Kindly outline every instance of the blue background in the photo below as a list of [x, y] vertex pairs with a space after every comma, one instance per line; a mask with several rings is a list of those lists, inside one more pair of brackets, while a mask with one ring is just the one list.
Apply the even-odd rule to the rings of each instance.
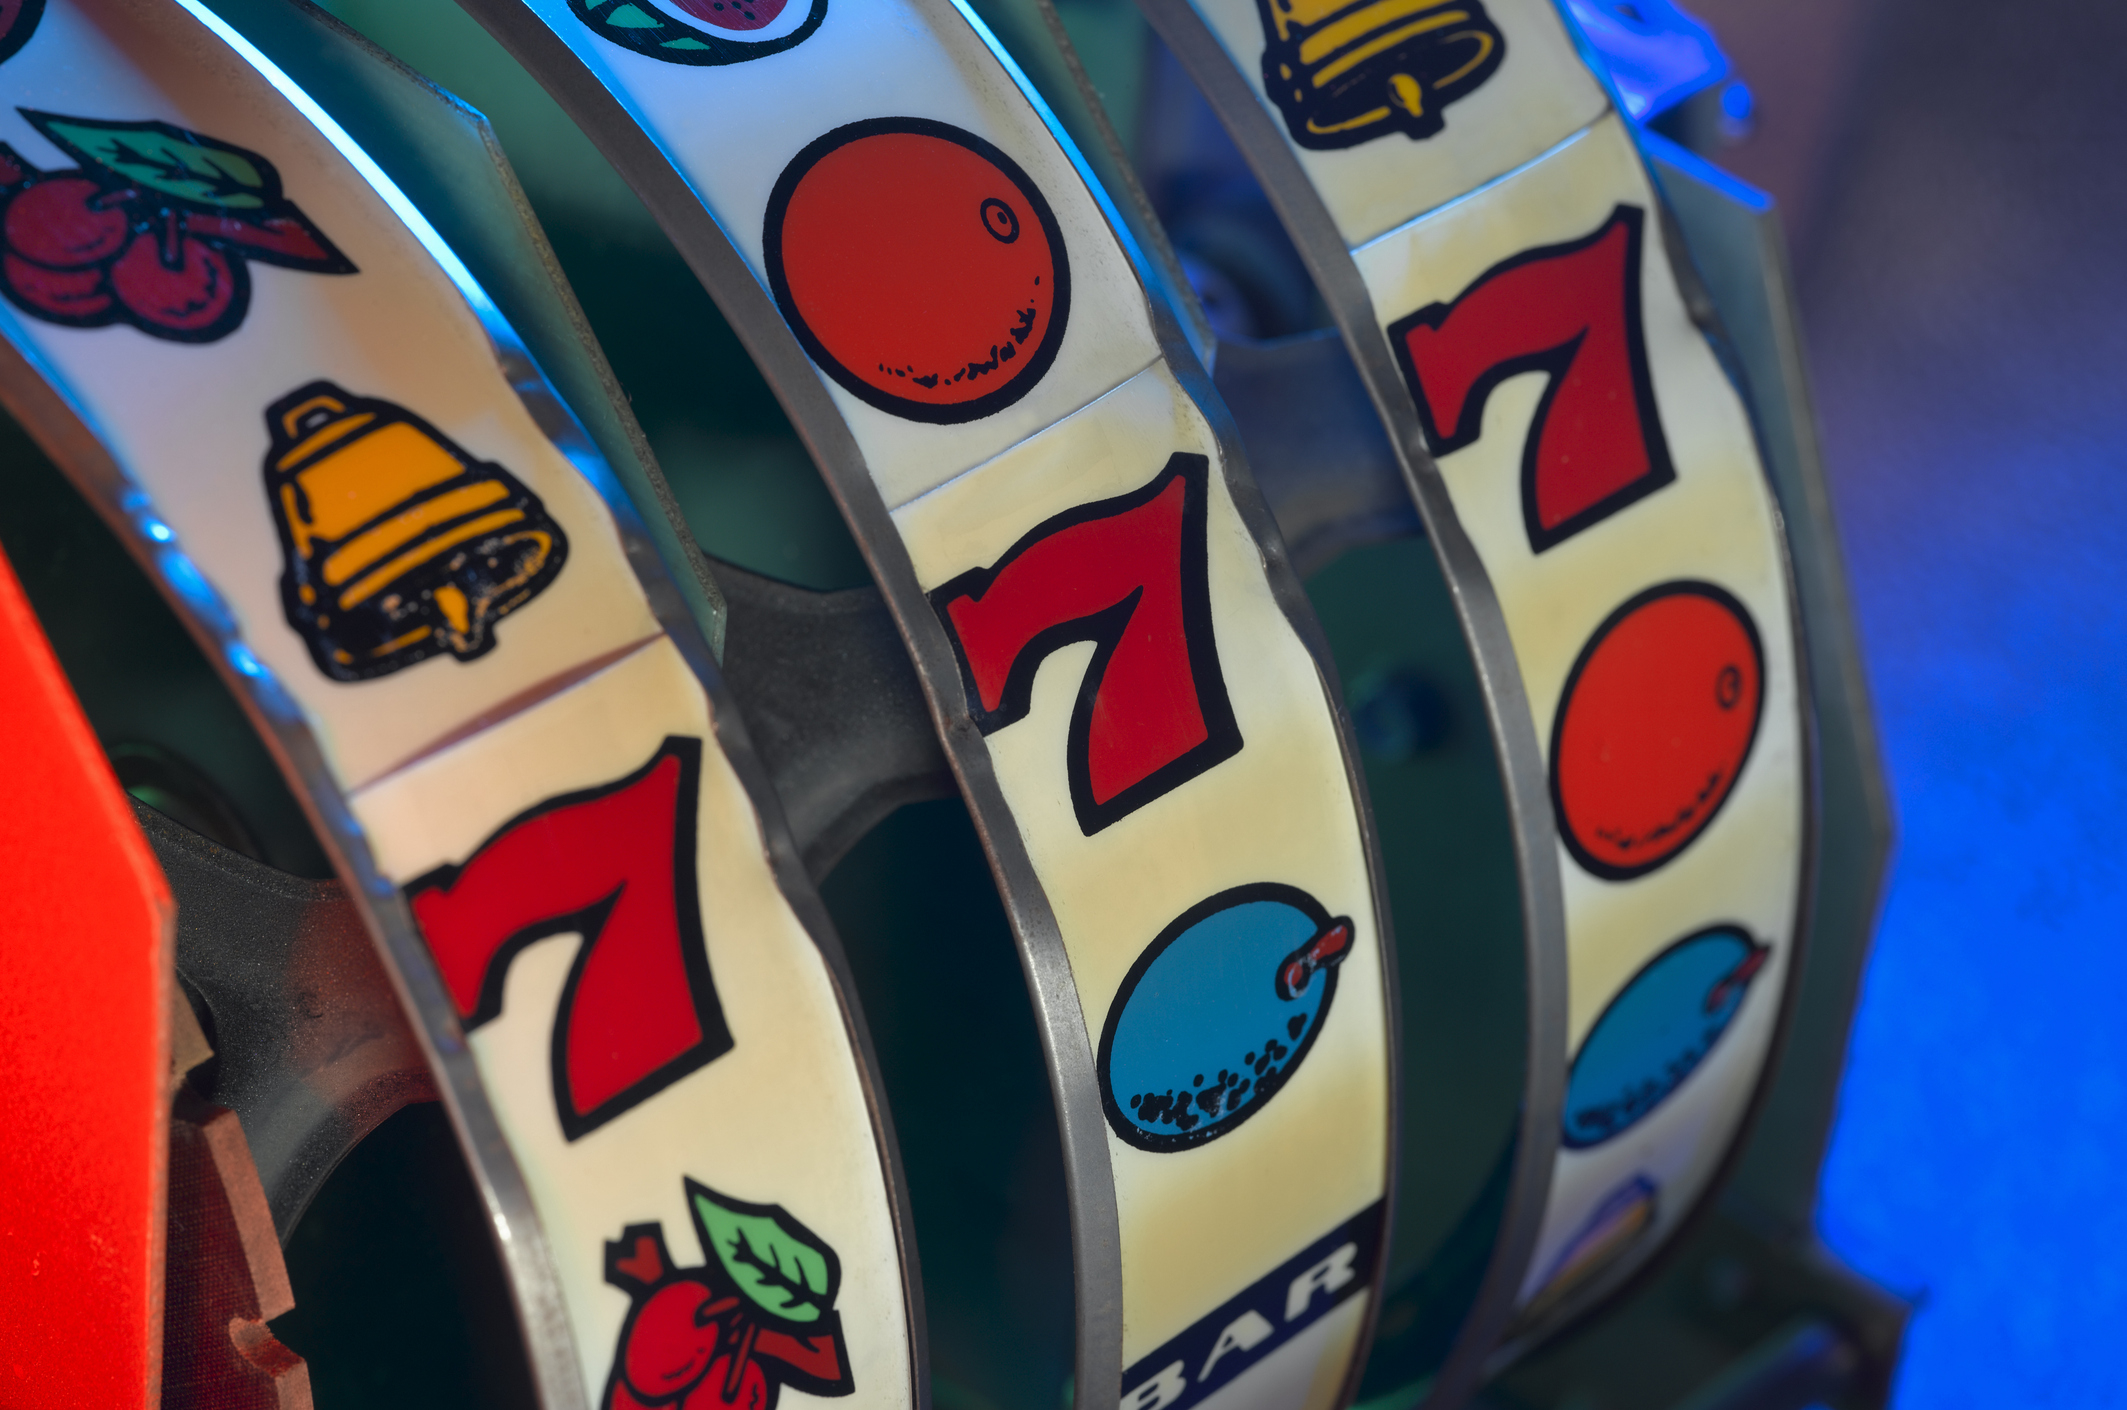
[[1921, 1299], [1896, 1396], [1906, 1410], [2041, 1406], [2127, 1407], [2127, 1149], [2127, 958], [2121, 945], [2127, 767], [2127, 150], [2127, 7], [2110, 0], [1886, 0], [1873, 6], [1865, 57], [1827, 153], [1827, 184], [1799, 260], [1810, 354], [1900, 826], [1888, 898], [1852, 1041], [1842, 1109], [1822, 1184], [1821, 1231], [1860, 1270]]

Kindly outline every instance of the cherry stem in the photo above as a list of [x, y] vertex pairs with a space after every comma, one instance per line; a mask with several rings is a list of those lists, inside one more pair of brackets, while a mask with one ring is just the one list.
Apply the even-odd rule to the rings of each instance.
[[744, 1369], [748, 1363], [758, 1327], [750, 1320], [746, 1320], [737, 1351], [727, 1374], [721, 1397], [727, 1404], [735, 1398]]
[[738, 1306], [741, 1300], [738, 1296], [732, 1295], [706, 1304], [696, 1312], [695, 1319], [698, 1326], [707, 1324], [713, 1319]]
[[180, 214], [174, 210], [165, 210], [160, 251], [163, 265], [172, 270], [183, 269], [182, 242], [184, 237]]

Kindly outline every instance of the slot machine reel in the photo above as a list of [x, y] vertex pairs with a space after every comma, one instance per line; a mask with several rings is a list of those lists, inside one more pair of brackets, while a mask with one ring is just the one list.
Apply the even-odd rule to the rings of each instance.
[[[79, 563], [17, 534], [106, 715], [130, 666], [92, 634], [121, 606], [119, 638], [196, 686], [193, 716], [161, 721], [160, 771], [150, 794], [242, 845], [277, 811], [285, 855], [292, 792], [323, 839], [338, 887], [289, 875], [151, 812], [143, 823], [183, 908], [176, 965], [216, 1049], [201, 1082], [241, 1111], [205, 1110], [182, 1085], [172, 1129], [167, 1350], [125, 1363], [121, 1403], [307, 1403], [302, 1362], [262, 1328], [290, 1302], [276, 1244], [347, 1149], [408, 1100], [443, 1098], [501, 1259], [498, 1289], [529, 1331], [507, 1385], [549, 1406], [652, 1403], [694, 1393], [762, 1404], [785, 1386], [899, 1407], [920, 1398], [921, 1313], [903, 1269], [906, 1221], [893, 1138], [838, 950], [713, 660], [720, 605], [657, 497], [654, 471], [471, 116], [359, 49], [346, 56], [429, 128], [451, 133], [488, 199], [487, 235], [518, 258], [491, 267], [508, 302], [531, 312], [536, 357], [479, 281], [371, 157], [274, 63], [207, 9], [171, 0], [47, 6], [6, 80], [55, 111], [23, 108], [12, 143], [74, 159], [73, 181], [145, 228], [83, 228], [45, 201], [12, 223], [0, 393], [72, 486], [38, 508], [108, 563], [117, 540], [140, 565], [74, 606]], [[222, 792], [206, 746], [217, 733], [279, 766]], [[206, 281], [189, 292], [126, 275], [135, 248]], [[64, 1400], [65, 1368], [24, 1371], [23, 1403]], [[51, 260], [74, 261], [73, 305], [51, 299]], [[249, 260], [286, 266], [288, 278], [229, 283]], [[541, 368], [584, 392], [580, 420]], [[666, 1311], [692, 1288], [704, 1294], [674, 1328]], [[154, 117], [102, 117], [118, 98]]]
[[[1423, 540], [1397, 462], [1350, 355], [1332, 336], [1259, 346], [1203, 324], [1184, 297], [1175, 331], [1206, 365], [1238, 424], [1254, 477], [1320, 615], [1345, 680], [1386, 863], [1386, 889], [1399, 915], [1437, 915], [1461, 946], [1438, 942], [1407, 921], [1401, 986], [1407, 1032], [1401, 1061], [1405, 1162], [1398, 1176], [1398, 1218], [1384, 1255], [1381, 1338], [1363, 1379], [1347, 1388], [1388, 1401], [1450, 1403], [1475, 1379], [1511, 1311], [1511, 1276], [1501, 1272], [1525, 1260], [1537, 1174], [1548, 1172], [1547, 1141], [1556, 1142], [1557, 1107], [1529, 1099], [1553, 1082], [1552, 1103], [1571, 1099], [1573, 1086], [1546, 1074], [1543, 984], [1559, 970], [1539, 946], [1524, 948], [1531, 925], [1517, 903], [1515, 835], [1482, 721], [1494, 710], [1454, 626], [1453, 600]], [[866, 576], [832, 507], [789, 487], [812, 477], [754, 367], [640, 207], [614, 189], [610, 170], [578, 148], [572, 158], [511, 142], [561, 114], [508, 61], [483, 75], [480, 62], [495, 51], [446, 22], [367, 13], [359, 5], [339, 8], [376, 38], [437, 79], [505, 116], [499, 119], [505, 144], [519, 158], [534, 205], [561, 253], [564, 266], [631, 393], [642, 387], [636, 408], [674, 486], [669, 499], [654, 485], [631, 484], [639, 500], [685, 513], [696, 538], [734, 562], [714, 565], [715, 586], [680, 583], [712, 637], [725, 621], [716, 608], [729, 604], [723, 670], [790, 825], [793, 844], [851, 938], [857, 987], [872, 1013], [908, 1013], [946, 993], [987, 1020], [1025, 1003], [1011, 966], [983, 967], [967, 948], [956, 952], [954, 973], [891, 974], [897, 964], [914, 971], [923, 946], [903, 929], [933, 898], [912, 893], [938, 886], [988, 892], [973, 836], [962, 831], [964, 865], [947, 861], [955, 829], [967, 828], [954, 802], [893, 815], [899, 804], [958, 791], [930, 718], [938, 700], [935, 672], [927, 679], [911, 670], [896, 618], [875, 589], [807, 592], [738, 564], [835, 588]], [[992, 1084], [983, 1109], [992, 1131], [1018, 1134], [986, 1142], [1006, 1149], [985, 1158], [989, 1180], [955, 1184], [922, 1169], [926, 1157], [915, 1153], [916, 1225], [926, 1267], [937, 1266], [944, 1281], [932, 1284], [932, 1372], [939, 1397], [974, 1395], [1002, 1405], [1043, 1404], [1068, 1389], [1073, 1370], [1068, 1332], [1059, 1351], [1030, 1328], [1069, 1323], [1069, 1301], [1056, 1303], [1055, 1285], [1068, 1285], [1075, 1260], [1068, 1234], [1058, 1235], [1066, 1159], [1042, 1133], [1054, 1120], [1032, 1028], [981, 1026], [982, 1038], [1000, 1051], [1022, 1043], [1035, 1067], [1007, 1094]], [[1150, 182], [1159, 211], [1196, 244], [1171, 255], [1162, 226], [1132, 196], [1128, 159], [1099, 130], [1112, 117], [1074, 80], [1067, 52], [1038, 7], [982, 7], [996, 32], [1077, 144], [1076, 157], [1115, 195], [1109, 218], [1129, 230], [1145, 254], [1139, 275], [1179, 295], [1192, 273], [1209, 293], [1220, 276], [1241, 293], [1250, 330], [1304, 332], [1315, 294], [1272, 219], [1218, 252], [1218, 219], [1192, 214]], [[493, 228], [523, 225], [521, 197], [509, 189], [486, 201], [453, 189], [449, 177], [480, 168], [486, 154], [452, 171], [464, 143], [423, 143], [415, 135], [435, 114], [417, 117], [411, 104], [377, 100], [388, 89], [360, 64], [318, 61], [305, 71], [301, 56], [331, 46], [275, 6], [224, 6], [224, 17], [270, 52], [284, 54], [300, 79], [376, 153], [526, 329], [536, 331], [553, 306], [511, 289], [528, 247], [493, 238]], [[454, 544], [406, 564], [398, 600], [430, 630], [407, 647], [471, 657], [522, 628], [492, 621], [525, 599], [512, 597], [565, 551], [557, 529], [552, 544], [471, 556], [451, 567]], [[314, 562], [320, 582], [333, 551], [375, 534], [434, 545], [490, 510], [487, 499], [460, 514], [433, 513], [409, 525], [407, 511], [450, 494], [483, 495], [536, 523], [543, 510], [506, 472], [408, 414], [383, 420], [420, 434], [437, 475], [372, 510], [356, 508], [315, 552], [286, 553], [290, 567]], [[653, 24], [633, 26], [620, 5], [592, 6], [581, 21], [602, 42], [640, 49], [653, 39], [692, 56], [681, 61], [701, 73], [782, 52], [794, 54], [825, 19], [826, 4], [785, 6], [766, 28], [733, 28], [696, 13], [696, 7], [656, 5]], [[344, 1074], [369, 1104], [343, 1102], [328, 1119], [273, 1128], [298, 1147], [310, 1140], [314, 1157], [267, 1182], [276, 1215], [298, 1213], [334, 1163], [398, 1102], [421, 1096], [420, 1073], [387, 1054], [369, 1072]], [[949, 1070], [961, 1058], [940, 1036], [909, 1020], [885, 1025], [885, 1081], [905, 1133], [913, 1121], [935, 1145], [965, 1138], [954, 1122], [929, 1109], [941, 1104], [902, 1075]], [[1607, 1204], [1553, 1266], [1600, 1269], [1649, 1224], [1652, 1204]], [[1276, 1351], [1247, 1319], [1265, 1315], [1245, 1307], [1216, 1309], [1203, 1347], [1181, 1346], [1204, 1370], [1226, 1363], [1225, 1375], [1254, 1368], [1251, 1353]], [[1310, 922], [1291, 944], [1274, 945], [1273, 970], [1283, 977], [1295, 955], [1320, 951], [1299, 991], [1321, 990], [1306, 1014], [1314, 1024], [1328, 1011], [1329, 985], [1343, 968], [1322, 939], [1337, 932], [1329, 912], [1318, 926], [1301, 905], [1295, 913]], [[613, 463], [626, 467], [629, 427], [601, 424], [601, 379], [564, 359], [553, 374]], [[998, 1219], [965, 1218], [965, 1233], [925, 1214], [925, 1189], [974, 1195], [976, 1204], [1056, 1185]], [[1217, 897], [1225, 908], [1181, 914], [1144, 955], [1155, 973], [1159, 955], [1184, 956], [1195, 928], [1238, 912], [1241, 903], [1274, 904], [1264, 897]], [[838, 363], [849, 379], [834, 379], [859, 401], [876, 406], [862, 363], [830, 324], [807, 349], [814, 365]], [[1409, 79], [1420, 91], [1393, 110], [1413, 122], [1458, 112], [1437, 95], [1469, 75], [1438, 65]], [[1177, 1402], [1164, 1348], [1137, 1359], [1144, 1374], [1123, 1388], [1146, 1407]], [[1164, 1119], [1174, 1092], [1115, 1091], [1105, 1097], [1138, 1115], [1107, 1121], [1128, 1142], [1124, 1128], [1150, 1111], [1165, 1140], [1179, 1123]], [[1231, 1071], [1216, 1073], [1225, 1096], [1190, 1123], [1220, 1137], [1250, 1108]], [[1031, 231], [1046, 235], [1040, 192], [1017, 205], [1008, 191], [988, 239]], [[710, 368], [719, 385], [746, 393], [705, 414], [697, 383], [675, 380], [660, 363], [687, 362]], [[1341, 1247], [1272, 1271], [1281, 1288], [1334, 1279]], [[1711, 989], [1737, 998], [1762, 968], [1764, 948], [1745, 943], [1749, 974], [1736, 964], [1710, 974]], [[1000, 953], [1009, 954], [1006, 916], [975, 909], [955, 918]], [[804, 365], [761, 354], [759, 331], [735, 316], [785, 396], [809, 375]], [[159, 754], [160, 764], [134, 764], [141, 778], [179, 779], [197, 744]], [[239, 812], [213, 786], [189, 788], [192, 817], [205, 819]], [[627, 229], [638, 252], [632, 261], [599, 256], [601, 233]], [[1033, 358], [989, 356], [997, 364], [978, 376], [1026, 376]], [[720, 473], [708, 464], [753, 461], [781, 477]], [[1375, 608], [1385, 594], [1411, 606], [1408, 618], [1389, 624]], [[316, 407], [317, 433], [343, 423], [350, 396], [338, 408]], [[1422, 1130], [1438, 1145], [1423, 1162], [1408, 1158], [1413, 1130]], [[674, 332], [668, 309], [685, 307], [701, 326]], [[1040, 305], [1026, 330], [1037, 353], [1043, 349]], [[934, 386], [914, 400], [951, 406], [950, 382], [942, 394]], [[645, 1291], [673, 1270], [669, 1253], [661, 1253]], [[273, 845], [292, 848], [301, 827], [276, 831]], [[817, 440], [832, 421], [797, 417]], [[1000, 1355], [997, 1342], [1018, 1339], [1028, 1354]], [[449, 569], [424, 586], [419, 572], [430, 562]], [[876, 557], [878, 524], [858, 525]], [[1222, 156], [1184, 156], [1215, 173]], [[166, 782], [161, 797], [175, 806], [184, 789]], [[1119, 998], [1108, 1022], [1115, 1025], [1132, 1011]], [[988, 704], [978, 678], [969, 686], [969, 700]], [[247, 803], [250, 814], [286, 806], [272, 801]], [[508, 602], [483, 618], [475, 601]], [[1017, 1263], [1001, 1278], [984, 1261]], [[1448, 1079], [1474, 1066], [1481, 1082]], [[511, 1357], [507, 1332], [488, 1334]], [[1746, 357], [1759, 356], [1766, 338], [1746, 345]], [[642, 307], [645, 289], [667, 309]], [[1081, 1376], [1088, 1365], [1082, 1343], [1075, 1354]], [[1816, 611], [1839, 613], [1836, 595]], [[395, 140], [416, 153], [388, 155]], [[1175, 481], [1192, 494], [1185, 465]], [[1083, 1278], [1086, 1245], [1074, 1253]], [[830, 878], [836, 862], [849, 859], [846, 871]], [[1103, 1043], [1098, 1076], [1109, 1072]], [[1268, 1102], [1268, 1081], [1253, 1101]]]
[[[1661, 204], [1660, 259], [1627, 259], [1630, 357], [1654, 359], [1632, 375], [1644, 389], [1642, 454], [1621, 440], [1577, 461], [1583, 468], [1640, 466], [1642, 471], [1570, 506], [1544, 489], [1562, 446], [1549, 439], [1574, 383], [1601, 376], [1582, 359], [1604, 343], [1595, 321], [1577, 334], [1568, 362], [1541, 332], [1516, 354], [1495, 342], [1548, 302], [1561, 312], [1578, 295], [1570, 278], [1536, 293], [1545, 265], [1616, 240], [1622, 201], [1598, 235], [1510, 250], [1519, 221], [1552, 222], [1590, 194], [1543, 177], [1587, 162], [1586, 139], [1607, 125], [1615, 137], [1635, 132], [1587, 106], [1566, 112], [1571, 68], [1599, 80], [1611, 110], [1711, 147], [1733, 138], [1698, 120], [1709, 95], [1733, 109], [1725, 64], [1702, 29], [1665, 6], [1490, 6], [1511, 57], [1493, 84], [1511, 84], [1511, 105], [1448, 110], [1441, 130], [1347, 147], [1292, 124], [1290, 95], [1250, 63], [1277, 52], [1277, 26], [1226, 3], [1140, 5], [1165, 43], [1151, 97], [1169, 133], [1191, 134], [1154, 155], [1147, 173], [1155, 204], [1186, 204], [1196, 193], [1184, 173], [1207, 160], [1255, 192], [1293, 242], [1281, 269], [1316, 291], [1369, 389], [1451, 577], [1488, 581], [1508, 608], [1506, 642], [1471, 625], [1480, 655], [1507, 647], [1496, 671], [1523, 670], [1544, 738], [1550, 800], [1561, 828], [1572, 978], [1572, 1059], [1557, 1186], [1538, 1257], [1513, 1300], [1519, 1306], [1505, 1343], [1488, 1358], [1489, 1375], [1550, 1343], [1557, 1355], [1535, 1358], [1511, 1393], [1569, 1395], [1556, 1376], [1591, 1373], [1608, 1397], [1632, 1381], [1601, 1346], [1601, 1326], [1635, 1328], [1616, 1335], [1661, 1339], [1633, 1310], [1663, 1298], [1722, 1239], [1713, 1191], [1777, 1209], [1822, 1316], [1836, 1306], [1844, 1329], [1824, 1336], [1834, 1381], [1884, 1393], [1903, 1315], [1895, 1303], [1832, 1266], [1813, 1249], [1810, 1181], [1791, 1158], [1748, 1143], [1754, 1115], [1792, 1141], [1805, 1129], [1818, 1151], [1829, 1121], [1828, 1053], [1837, 1054], [1847, 1015], [1827, 992], [1851, 981], [1865, 951], [1889, 823], [1771, 203], [1650, 130], [1641, 140], [1654, 176], [1634, 179]], [[1640, 632], [1702, 591], [1679, 577], [1623, 604], [1590, 634], [1569, 667], [1535, 615], [1554, 613], [1604, 577], [1596, 550], [1560, 547], [1647, 498], [1651, 507], [1674, 473], [1701, 484], [1720, 471], [1722, 453], [1701, 425], [1691, 450], [1661, 441], [1660, 420], [1686, 397], [1642, 317], [1667, 300], [1682, 356], [1721, 371], [1706, 384], [1743, 404], [1726, 434], [1743, 462], [1763, 468], [1738, 480], [1761, 502], [1769, 601], [1786, 605], [1802, 727], [1789, 735], [1814, 754], [1798, 782], [1805, 820], [1764, 936], [1791, 935], [1795, 959], [1759, 1011], [1760, 1038], [1732, 1038], [1740, 994], [1763, 984], [1768, 960], [1778, 957], [1761, 936], [1718, 925], [1652, 937], [1635, 974], [1597, 914], [1640, 879], [1657, 876], [1721, 808], [1739, 770], [1708, 758], [1686, 767], [1719, 785], [1647, 829], [1617, 815], [1591, 826], [1577, 735], [1605, 690], [1595, 683], [1619, 637], [1640, 617]], [[1756, 1043], [1764, 1073], [1729, 1098], [1693, 1172], [1650, 1179], [1662, 1118], [1649, 1115]], [[1511, 468], [1470, 450], [1497, 431], [1495, 392], [1525, 373], [1548, 379], [1522, 446], [1518, 503], [1484, 497], [1482, 475], [1514, 484]], [[1340, 41], [1384, 50], [1419, 43], [1396, 7], [1352, 7]], [[1776, 658], [1752, 640], [1713, 664], [1715, 713], [1728, 714], [1749, 668]], [[1657, 627], [1661, 659], [1634, 660], [1637, 690], [1683, 664], [1696, 633]], [[1691, 969], [1695, 955], [1715, 969], [1680, 1002], [1659, 995]], [[1648, 1167], [1589, 1179], [1605, 1145]], [[1771, 1361], [1782, 1332], [1762, 1325], [1737, 1334]], [[1663, 764], [1645, 754], [1626, 775], [1654, 790]], [[1606, 758], [1630, 749], [1629, 732], [1600, 727]], [[1661, 1377], [1637, 1377], [1632, 1403], [1653, 1403]], [[1515, 308], [1495, 296], [1516, 285], [1540, 301]], [[1397, 1360], [1391, 1340], [1376, 1347], [1379, 1370]], [[1717, 885], [1745, 885], [1748, 867], [1729, 869]], [[1741, 559], [1724, 549], [1719, 575], [1740, 571]], [[1739, 756], [1747, 769], [1763, 707]], [[1559, 1209], [1581, 1201], [1569, 1234]]]

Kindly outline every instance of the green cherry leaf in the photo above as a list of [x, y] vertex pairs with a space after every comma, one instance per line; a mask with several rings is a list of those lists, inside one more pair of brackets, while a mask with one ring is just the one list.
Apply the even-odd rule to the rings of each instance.
[[770, 1320], [799, 1327], [819, 1322], [831, 1307], [839, 1285], [839, 1260], [830, 1246], [777, 1205], [754, 1205], [727, 1198], [689, 1179], [685, 1184], [702, 1242], [714, 1255], [739, 1292]]
[[230, 211], [259, 211], [280, 203], [279, 180], [271, 165], [258, 155], [162, 122], [110, 122], [23, 111], [25, 116], [49, 139], [87, 167], [100, 168], [128, 184], [207, 209]]

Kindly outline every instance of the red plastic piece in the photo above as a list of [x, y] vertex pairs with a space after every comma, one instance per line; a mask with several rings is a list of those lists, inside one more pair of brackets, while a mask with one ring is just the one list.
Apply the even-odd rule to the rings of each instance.
[[294, 1300], [268, 1203], [235, 1112], [200, 1101], [187, 1090], [174, 1103], [169, 1178], [168, 1261], [173, 1271], [166, 1303], [162, 1410], [313, 1410], [306, 1362], [274, 1337], [266, 1322], [294, 1308]]
[[157, 864], [4, 556], [0, 556], [0, 848], [0, 1106], [0, 1402], [14, 1410], [81, 1406], [156, 1407], [160, 1402], [165, 1174], [168, 1148], [169, 1033], [174, 907]]

